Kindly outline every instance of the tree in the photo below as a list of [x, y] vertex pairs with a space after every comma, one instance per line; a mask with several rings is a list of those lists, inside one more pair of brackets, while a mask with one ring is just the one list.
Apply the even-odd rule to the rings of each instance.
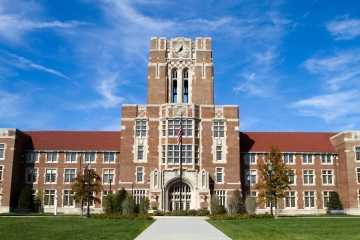
[[32, 209], [33, 207], [34, 201], [32, 193], [32, 189], [29, 187], [27, 186], [23, 188], [18, 198], [18, 204], [17, 208], [20, 209]]
[[220, 210], [220, 206], [219, 197], [215, 195], [212, 195], [210, 201], [210, 205], [211, 213], [214, 214], [219, 214], [221, 209]]
[[73, 198], [74, 199], [76, 203], [80, 203], [81, 205], [81, 211], [80, 215], [83, 216], [83, 212], [84, 202], [87, 202], [88, 198], [88, 190], [90, 190], [90, 192], [89, 201], [93, 201], [99, 203], [101, 202], [99, 198], [95, 196], [102, 191], [101, 179], [99, 175], [96, 173], [94, 169], [90, 169], [90, 186], [88, 186], [89, 176], [89, 171], [86, 167], [86, 169], [84, 169], [84, 174], [78, 174], [74, 181], [71, 185], [71, 188], [74, 193]]
[[[258, 167], [260, 174], [260, 180], [255, 186], [255, 188], [261, 191], [258, 196], [259, 202], [264, 202], [270, 199], [270, 172], [271, 174], [271, 178], [272, 186], [271, 190], [272, 200], [272, 205], [277, 209], [276, 203], [278, 202], [278, 199], [285, 198], [286, 196], [285, 190], [290, 189], [290, 181], [291, 169], [287, 167], [285, 162], [282, 161], [282, 155], [277, 147], [271, 144], [270, 149], [268, 156], [268, 161], [258, 161]], [[272, 169], [271, 173], [268, 169], [271, 164]]]
[[38, 206], [39, 210], [39, 214], [40, 213], [43, 211], [43, 207], [44, 193], [44, 189], [39, 189], [36, 194], [36, 195], [34, 199], [34, 203]]
[[140, 198], [139, 209], [139, 213], [144, 214], [148, 213], [148, 211], [150, 208], [150, 202], [148, 198], [146, 197], [142, 197]]
[[115, 212], [115, 195], [112, 193], [108, 193], [110, 194], [106, 195], [104, 199], [102, 204], [103, 210], [106, 214], [110, 214]]
[[235, 190], [232, 195], [228, 200], [228, 213], [230, 216], [234, 214], [239, 214], [246, 213], [245, 205], [243, 197], [240, 191], [239, 190]]
[[115, 208], [115, 212], [123, 213], [121, 212], [123, 212], [122, 208], [122, 204], [123, 202], [126, 198], [128, 194], [126, 190], [123, 187], [115, 196], [115, 204], [114, 202]]
[[248, 214], [255, 214], [256, 210], [258, 206], [256, 198], [251, 196], [252, 195], [247, 195], [245, 199], [245, 204], [246, 210]]
[[343, 210], [343, 206], [340, 199], [339, 194], [335, 191], [333, 191], [329, 193], [329, 200], [327, 204], [327, 213], [330, 213], [330, 210]]
[[134, 214], [135, 210], [135, 202], [132, 196], [131, 195], [127, 195], [125, 199], [122, 204], [122, 209], [124, 214], [126, 214], [130, 215]]

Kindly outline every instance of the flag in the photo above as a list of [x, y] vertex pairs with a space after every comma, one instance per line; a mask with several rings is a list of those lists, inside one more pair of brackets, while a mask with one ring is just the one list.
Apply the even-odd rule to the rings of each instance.
[[183, 129], [182, 126], [182, 120], [180, 119], [179, 127], [178, 130], [177, 145], [180, 146], [182, 142]]

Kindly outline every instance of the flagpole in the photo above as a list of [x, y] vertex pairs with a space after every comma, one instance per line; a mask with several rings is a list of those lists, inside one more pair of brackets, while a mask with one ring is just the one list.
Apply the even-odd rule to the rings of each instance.
[[181, 113], [180, 124], [181, 133], [180, 150], [180, 210], [182, 210], [181, 204], [182, 202], [182, 136], [183, 132], [182, 127], [182, 115]]

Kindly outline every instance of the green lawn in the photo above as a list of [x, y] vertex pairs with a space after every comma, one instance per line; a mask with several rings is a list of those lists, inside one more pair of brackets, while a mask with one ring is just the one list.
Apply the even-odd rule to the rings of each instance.
[[360, 218], [307, 218], [303, 217], [299, 218], [294, 217], [292, 218], [266, 219], [232, 220], [224, 221], [208, 220], [208, 222], [223, 232], [232, 239], [312, 239], [327, 239], [325, 240], [334, 239], [338, 240], [341, 239], [360, 239]]
[[77, 216], [55, 216], [51, 217], [0, 217], [0, 239], [9, 239], [13, 240], [18, 239], [87, 239], [134, 239], [143, 231], [155, 221], [151, 220], [120, 220], [98, 219], [91, 219], [80, 218]]

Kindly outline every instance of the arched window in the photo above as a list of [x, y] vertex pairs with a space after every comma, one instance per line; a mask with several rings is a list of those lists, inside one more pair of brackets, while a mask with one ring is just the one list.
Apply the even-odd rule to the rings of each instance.
[[172, 75], [172, 102], [175, 103], [177, 102], [177, 69], [173, 69], [172, 72], [171, 77]]
[[184, 103], [188, 103], [188, 69], [185, 69], [183, 72], [183, 92], [184, 98], [183, 96], [184, 102]]

